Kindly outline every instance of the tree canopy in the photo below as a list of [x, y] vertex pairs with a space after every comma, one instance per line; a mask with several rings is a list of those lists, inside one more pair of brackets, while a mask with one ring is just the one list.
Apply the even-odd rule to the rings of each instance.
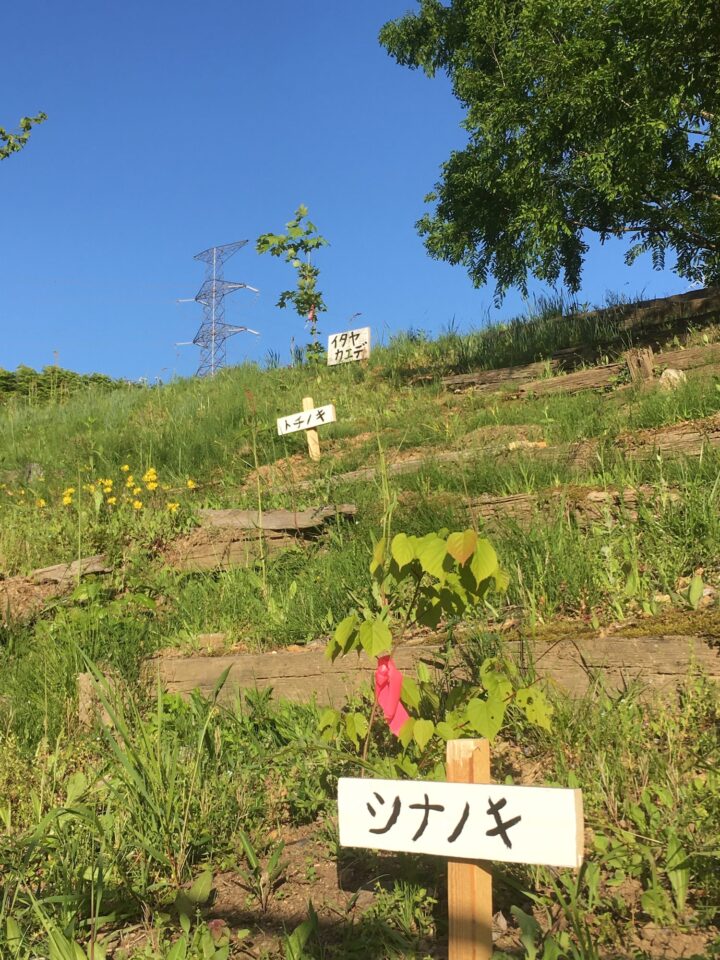
[[419, 0], [419, 10], [384, 25], [379, 40], [398, 63], [433, 74], [444, 70], [466, 112], [467, 146], [449, 155], [433, 193], [425, 199], [435, 205], [417, 224], [430, 255], [465, 267], [478, 287], [494, 275], [498, 298], [511, 285], [525, 290], [528, 275], [553, 283], [561, 279], [573, 291], [579, 287], [588, 229], [602, 238], [631, 236], [628, 263], [644, 251], [651, 251], [655, 268], [662, 268], [668, 252], [676, 254], [675, 270], [683, 277], [704, 283], [720, 283], [720, 139], [717, 122], [720, 99], [720, 0], [449, 0]]
[[22, 117], [19, 123], [19, 132], [15, 133], [10, 132], [4, 128], [0, 126], [0, 160], [6, 159], [9, 155], [22, 149], [25, 145], [30, 135], [30, 132], [33, 126], [47, 119], [47, 115], [41, 112], [33, 117]]

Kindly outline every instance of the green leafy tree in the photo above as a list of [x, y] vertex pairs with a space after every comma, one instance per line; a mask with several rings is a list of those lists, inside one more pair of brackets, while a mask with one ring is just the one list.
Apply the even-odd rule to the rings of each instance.
[[33, 126], [42, 122], [48, 118], [45, 113], [40, 112], [35, 117], [22, 117], [19, 123], [20, 132], [16, 133], [11, 132], [0, 126], [0, 160], [5, 159], [11, 154], [20, 150], [24, 147], [30, 135], [30, 132]]
[[667, 252], [677, 255], [675, 270], [685, 278], [706, 283], [720, 283], [720, 138], [716, 121], [720, 107], [720, 9], [717, 0], [449, 0], [419, 0], [420, 9], [384, 25], [379, 39], [396, 62], [434, 74], [445, 71], [466, 114], [467, 147], [453, 152], [442, 168], [442, 178], [427, 200], [436, 206], [417, 223], [431, 256], [465, 266], [478, 287], [493, 273], [499, 299], [510, 285], [524, 289], [529, 275], [554, 283], [560, 278], [574, 291], [578, 288], [587, 247], [585, 230], [606, 238], [629, 235], [632, 241], [627, 262], [650, 250], [655, 268], [663, 268]]
[[256, 242], [257, 253], [268, 253], [276, 257], [283, 257], [297, 272], [297, 289], [281, 291], [277, 307], [284, 308], [291, 302], [299, 316], [307, 319], [313, 343], [308, 346], [308, 354], [317, 358], [323, 351], [318, 339], [320, 331], [318, 325], [318, 314], [327, 310], [321, 293], [316, 286], [320, 270], [312, 263], [312, 254], [321, 247], [328, 245], [328, 241], [318, 233], [317, 228], [308, 218], [308, 209], [301, 204], [296, 211], [294, 219], [287, 223], [285, 235], [268, 233], [260, 236]]

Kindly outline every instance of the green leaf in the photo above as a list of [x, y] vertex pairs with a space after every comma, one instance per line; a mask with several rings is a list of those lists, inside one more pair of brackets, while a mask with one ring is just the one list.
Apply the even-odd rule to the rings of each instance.
[[196, 879], [187, 893], [188, 897], [194, 904], [203, 905], [208, 902], [212, 889], [213, 875], [210, 870], [206, 870]]
[[537, 957], [538, 951], [535, 941], [543, 934], [540, 926], [534, 918], [526, 913], [520, 908], [516, 906], [512, 906], [510, 911], [516, 920], [521, 931], [520, 938], [523, 946], [526, 952], [526, 960], [533, 960]]
[[413, 738], [414, 728], [416, 722], [414, 718], [409, 718], [403, 725], [399, 733], [398, 738], [404, 748], [408, 747]]
[[695, 610], [697, 610], [699, 603], [702, 598], [704, 590], [704, 583], [701, 576], [696, 575], [691, 579], [688, 590], [688, 600], [691, 607]]
[[367, 734], [368, 728], [368, 721], [364, 714], [355, 712], [347, 715], [345, 719], [345, 725], [347, 734], [355, 746], [357, 747], [359, 740], [364, 738]]
[[325, 708], [321, 713], [318, 722], [318, 727], [320, 731], [333, 727], [336, 725], [339, 718], [339, 712], [332, 708]]
[[466, 709], [466, 714], [468, 722], [473, 729], [483, 737], [489, 740], [493, 739], [502, 727], [506, 709], [505, 702], [489, 695], [486, 701], [476, 698], [470, 700]]
[[423, 571], [441, 580], [446, 576], [443, 564], [447, 553], [447, 543], [435, 534], [428, 534], [419, 541], [417, 545], [416, 554]]
[[6, 939], [13, 957], [18, 957], [22, 943], [22, 934], [20, 926], [14, 918], [9, 916], [6, 920]]
[[418, 718], [415, 722], [413, 732], [413, 738], [421, 751], [425, 748], [435, 732], [435, 726], [432, 721]]
[[374, 546], [372, 559], [370, 565], [370, 571], [371, 575], [375, 574], [376, 570], [384, 564], [386, 553], [386, 540], [383, 536]]
[[284, 938], [284, 946], [285, 960], [302, 960], [306, 957], [305, 948], [311, 936], [317, 931], [318, 923], [317, 915], [313, 907], [311, 900], [308, 905], [308, 918], [293, 930], [292, 934]]
[[338, 624], [333, 637], [336, 651], [335, 656], [339, 653], [345, 654], [351, 651], [354, 645], [356, 639], [355, 634], [358, 622], [357, 613], [353, 613], [346, 617]]
[[549, 731], [551, 727], [551, 717], [553, 713], [553, 708], [543, 691], [536, 686], [518, 690], [515, 699], [517, 705], [525, 714], [529, 722]]
[[439, 736], [446, 741], [449, 741], [457, 738], [457, 729], [445, 721], [439, 721], [436, 726], [436, 731]]
[[461, 532], [451, 533], [447, 540], [447, 552], [462, 566], [473, 554], [476, 548], [477, 542], [477, 535], [474, 530], [470, 529]]
[[483, 663], [480, 672], [480, 678], [484, 688], [491, 695], [501, 701], [506, 702], [512, 694], [512, 684], [506, 676], [495, 668], [495, 661], [492, 657]]
[[415, 558], [415, 550], [413, 540], [404, 533], [399, 533], [393, 538], [391, 546], [391, 554], [400, 569], [412, 562]]
[[77, 770], [68, 778], [66, 797], [66, 806], [71, 806], [79, 800], [86, 791], [88, 787], [88, 783], [87, 778], [82, 771]]
[[166, 960], [185, 960], [187, 953], [187, 942], [185, 937], [181, 936], [173, 945], [166, 956]]
[[362, 622], [358, 632], [358, 638], [363, 648], [370, 657], [376, 657], [389, 652], [392, 647], [392, 635], [385, 621], [377, 619]]
[[479, 586], [483, 581], [496, 573], [498, 566], [497, 556], [493, 547], [487, 539], [480, 539], [477, 543], [471, 563], [471, 570]]
[[404, 704], [412, 709], [418, 709], [420, 702], [420, 691], [416, 682], [410, 677], [405, 675], [402, 682], [401, 699]]

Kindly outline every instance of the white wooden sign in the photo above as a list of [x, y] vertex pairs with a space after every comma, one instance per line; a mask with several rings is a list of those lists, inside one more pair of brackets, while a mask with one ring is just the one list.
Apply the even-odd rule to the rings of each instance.
[[308, 409], [302, 412], [277, 419], [277, 430], [279, 435], [284, 435], [303, 430], [314, 429], [321, 425], [336, 422], [336, 413], [334, 404], [330, 404], [321, 407]]
[[409, 781], [351, 778], [340, 778], [338, 785], [340, 845], [438, 855], [449, 859], [488, 860], [578, 868], [582, 864], [584, 823], [581, 791], [571, 789], [491, 784]]
[[371, 331], [369, 326], [334, 334], [328, 336], [327, 364], [330, 365], [366, 359], [370, 356], [370, 345]]

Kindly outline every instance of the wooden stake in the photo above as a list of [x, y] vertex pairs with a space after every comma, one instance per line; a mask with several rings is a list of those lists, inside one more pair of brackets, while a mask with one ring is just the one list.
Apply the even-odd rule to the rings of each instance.
[[632, 382], [638, 382], [652, 380], [654, 375], [654, 356], [652, 347], [638, 348], [629, 350], [626, 354], [626, 359]]
[[[319, 461], [321, 458], [319, 438], [318, 431], [313, 428], [305, 431], [307, 438], [309, 454], [310, 458], [314, 461]], [[312, 397], [305, 397], [303, 400], [303, 411], [308, 411], [314, 409], [314, 402]]]
[[[492, 933], [492, 873], [476, 863], [465, 861], [448, 861], [449, 960], [490, 960], [493, 952]], [[472, 783], [490, 783], [490, 763], [489, 742], [484, 739], [451, 740], [447, 744], [446, 764], [447, 780], [451, 782]]]

